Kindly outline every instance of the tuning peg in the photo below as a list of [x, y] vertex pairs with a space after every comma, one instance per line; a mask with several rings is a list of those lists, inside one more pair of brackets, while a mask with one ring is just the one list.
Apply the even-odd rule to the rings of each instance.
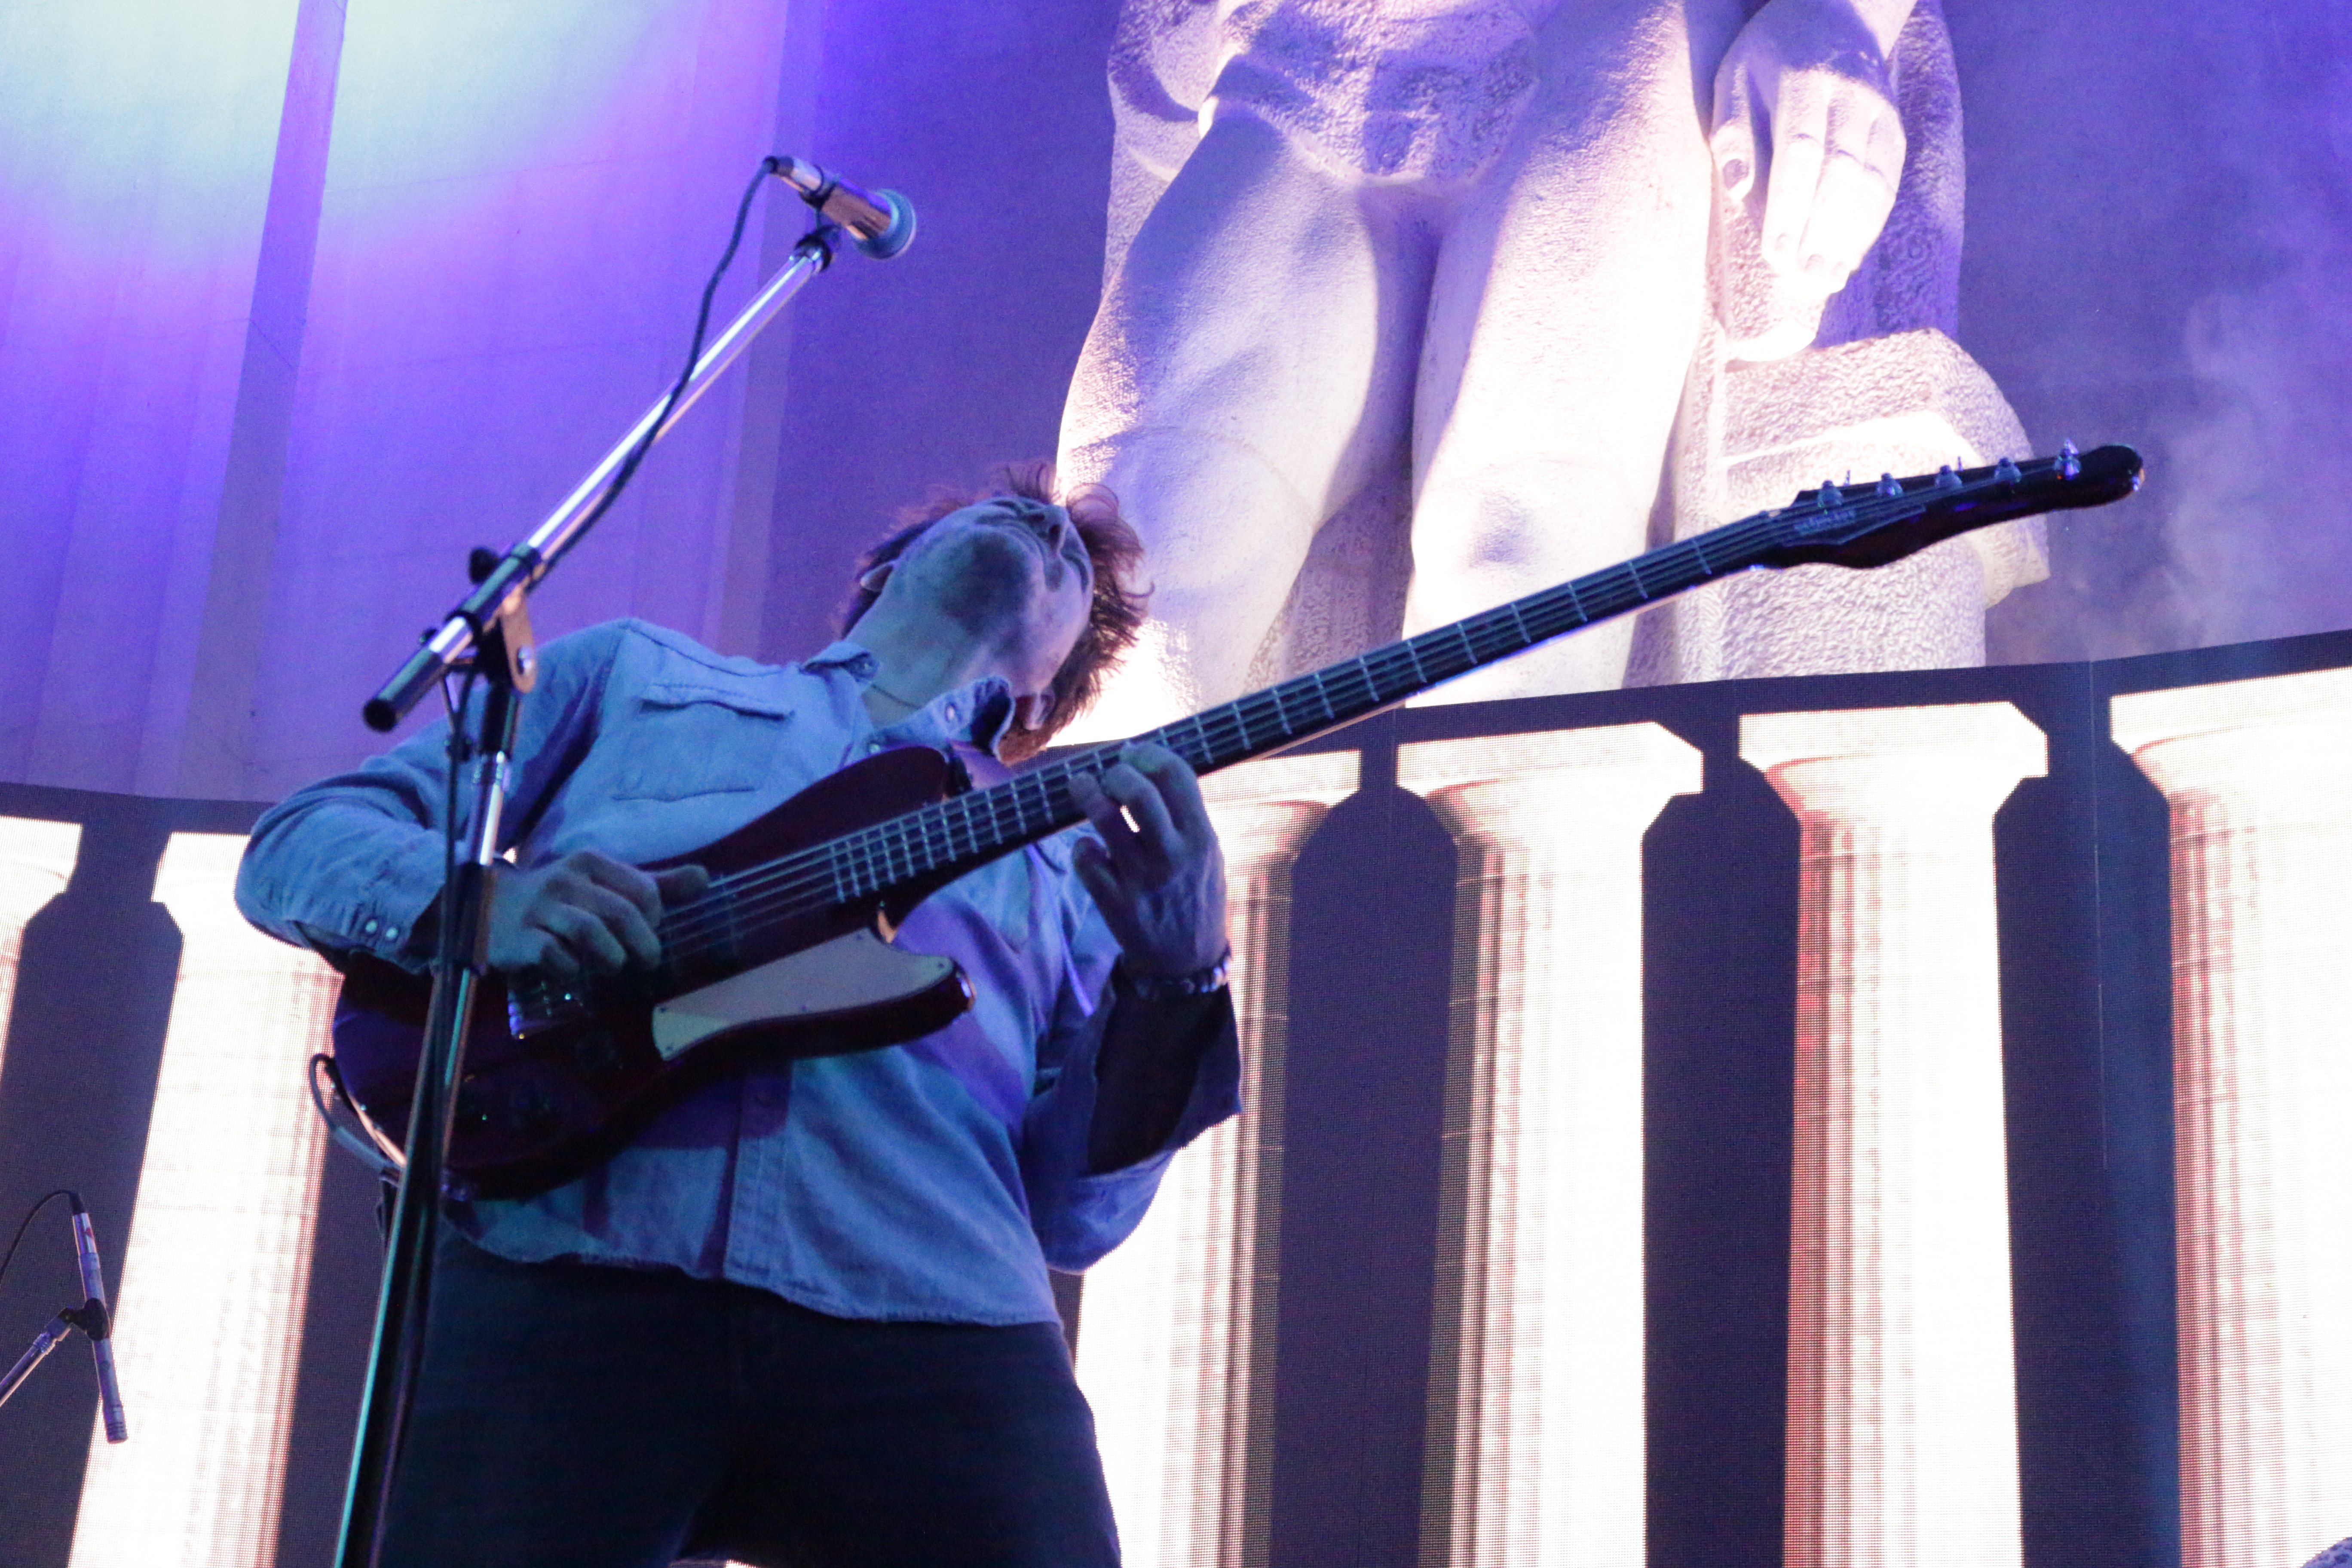
[[1883, 474], [1876, 487], [1876, 493], [1883, 497], [1895, 498], [1904, 495], [1903, 484], [1889, 472]]
[[1946, 489], [1963, 488], [1964, 482], [1952, 466], [1947, 465], [1939, 468], [1934, 481], [1937, 489]]
[[1996, 464], [1993, 477], [1997, 482], [2014, 483], [2021, 481], [2021, 472], [2012, 459], [2004, 455]]
[[2078, 477], [2081, 471], [2080, 455], [2077, 447], [2069, 439], [2062, 443], [2055, 467], [2060, 477], [2070, 479]]

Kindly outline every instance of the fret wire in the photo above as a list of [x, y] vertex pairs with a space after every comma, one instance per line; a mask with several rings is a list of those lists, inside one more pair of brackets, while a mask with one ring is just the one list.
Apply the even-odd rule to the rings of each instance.
[[1453, 628], [1455, 637], [1462, 646], [1463, 655], [1465, 661], [1465, 669], [1475, 667], [1482, 661], [1469, 634], [1468, 623], [1455, 623]]
[[1011, 823], [996, 827], [998, 842], [1017, 837], [1030, 819], [1030, 808], [1023, 798], [1024, 791], [1043, 794], [1045, 784], [1040, 773], [1033, 772], [1015, 776], [1010, 783], [1009, 794], [1005, 802], [1011, 813]]
[[[1284, 682], [1276, 689], [1280, 694], [1278, 701], [1282, 711], [1286, 737], [1296, 737], [1304, 733], [1312, 727], [1314, 720], [1307, 700], [1307, 694], [1302, 682], [1295, 679]], [[1292, 710], [1295, 703], [1298, 711], [1294, 715]]]
[[1220, 721], [1229, 731], [1229, 737], [1224, 744], [1237, 752], [1246, 752], [1249, 748], [1248, 730], [1245, 719], [1234, 704], [1227, 703], [1220, 709]]
[[1338, 716], [1333, 708], [1328, 691], [1319, 670], [1309, 677], [1314, 682], [1318, 699], [1323, 709], [1327, 722], [1336, 722]]
[[1428, 677], [1412, 640], [1396, 645], [1412, 665], [1416, 684], [1428, 685]]
[[1010, 812], [1013, 826], [1017, 828], [1022, 811], [1020, 801], [1021, 780], [1017, 775], [1009, 787], [1003, 792], [991, 809], [991, 831], [992, 836], [1000, 839], [1008, 831], [1003, 820], [1005, 813]]
[[1513, 637], [1501, 613], [1490, 613], [1479, 617], [1475, 623], [1476, 630], [1473, 636], [1473, 643], [1478, 660], [1484, 663], [1514, 649]]
[[[1033, 820], [1041, 823], [1052, 820], [1055, 814], [1054, 784], [1041, 771], [1023, 776], [1036, 798], [1034, 819], [1026, 809], [1021, 808], [1017, 790], [1015, 797], [1016, 813], [1014, 831], [1019, 832], [1028, 827]], [[1066, 763], [1061, 771], [1066, 779], [1070, 770]]]

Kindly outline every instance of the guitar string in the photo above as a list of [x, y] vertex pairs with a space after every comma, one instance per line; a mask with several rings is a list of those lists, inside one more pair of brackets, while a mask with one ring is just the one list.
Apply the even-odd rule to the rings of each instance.
[[[783, 918], [814, 914], [836, 906], [845, 870], [852, 900], [870, 897], [885, 885], [966, 858], [982, 859], [1082, 819], [1066, 799], [1069, 779], [1082, 770], [1098, 773], [1127, 746], [1190, 728], [1212, 762], [1209, 729], [1231, 727], [1246, 750], [1260, 719], [1271, 718], [1277, 735], [1290, 739], [1286, 694], [1318, 701], [1330, 713], [1329, 688], [1342, 682], [1361, 686], [1368, 713], [1385, 704], [1380, 696], [1389, 679], [1407, 672], [1431, 685], [1656, 598], [1642, 581], [1637, 560], [1589, 575], [1631, 580], [1630, 603], [1603, 602], [1601, 616], [1586, 611], [1583, 600], [1601, 585], [1581, 578], [1301, 677], [1140, 736], [1107, 745], [984, 790], [956, 797], [716, 880], [709, 890], [665, 915], [660, 926], [673, 963], [730, 949], [734, 933]], [[1708, 549], [1739, 554], [1787, 527], [1793, 512], [1820, 510], [1818, 504], [1793, 503], [1650, 552], [1658, 557], [1678, 552], [1697, 563], [1703, 575], [1675, 589], [1678, 593], [1745, 568], [1717, 569], [1707, 560]], [[1996, 475], [1924, 497], [1920, 491], [1839, 500], [1866, 531], [1883, 527], [1926, 498], [1949, 502], [2009, 482]], [[1423, 646], [1451, 635], [1472, 662], [1426, 681], [1422, 667]], [[1496, 651], [1481, 654], [1472, 637], [1503, 630], [1505, 621], [1519, 622], [1519, 632]], [[1574, 617], [1557, 629], [1528, 633], [1525, 623], [1538, 613], [1548, 621], [1565, 607]], [[1041, 827], [1018, 798], [1024, 788], [1036, 792], [1046, 820]], [[973, 848], [956, 853], [958, 834]], [[858, 885], [879, 872], [877, 887]], [[2037, 465], [2056, 470], [2061, 458]]]

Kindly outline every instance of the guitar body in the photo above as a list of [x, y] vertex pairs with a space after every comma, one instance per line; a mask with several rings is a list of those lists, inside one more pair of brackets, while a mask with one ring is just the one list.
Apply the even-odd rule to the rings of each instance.
[[[729, 955], [731, 972], [698, 984], [673, 978], [666, 984], [627, 975], [576, 998], [561, 998], [536, 1021], [519, 1016], [518, 998], [494, 975], [478, 988], [447, 1164], [479, 1196], [526, 1196], [566, 1183], [626, 1145], [657, 1112], [694, 1088], [754, 1059], [771, 1062], [861, 1052], [912, 1039], [943, 1026], [971, 1006], [970, 987], [951, 960], [905, 952], [882, 935], [931, 887], [877, 904], [841, 906], [759, 934]], [[752, 869], [806, 847], [937, 802], [947, 794], [953, 765], [941, 752], [914, 746], [878, 753], [820, 781], [753, 822], [701, 849], [651, 864], [648, 870], [693, 862], [719, 877]], [[366, 953], [349, 956], [334, 1026], [335, 1061], [352, 1097], [375, 1128], [394, 1144], [404, 1144], [430, 991], [426, 979]]]

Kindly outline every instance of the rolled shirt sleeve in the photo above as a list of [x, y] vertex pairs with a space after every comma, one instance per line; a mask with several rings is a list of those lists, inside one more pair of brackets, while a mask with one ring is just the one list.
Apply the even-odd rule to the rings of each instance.
[[[1069, 956], [1068, 975], [1051, 1029], [1040, 1047], [1041, 1083], [1024, 1119], [1022, 1167], [1034, 1226], [1048, 1266], [1065, 1272], [1082, 1272], [1126, 1239], [1139, 1224], [1173, 1155], [1210, 1128], [1241, 1110], [1239, 1039], [1230, 991], [1171, 1003], [1121, 1004], [1110, 988], [1110, 973], [1118, 952], [1116, 943], [1082, 888], [1071, 877], [1065, 888]], [[1185, 1107], [1171, 1133], [1152, 1154], [1129, 1166], [1105, 1173], [1087, 1173], [1089, 1135], [1097, 1094], [1096, 1060], [1111, 1009], [1120, 1005], [1150, 1006], [1165, 1022], [1167, 1048], [1197, 1052], [1198, 1067]]]

